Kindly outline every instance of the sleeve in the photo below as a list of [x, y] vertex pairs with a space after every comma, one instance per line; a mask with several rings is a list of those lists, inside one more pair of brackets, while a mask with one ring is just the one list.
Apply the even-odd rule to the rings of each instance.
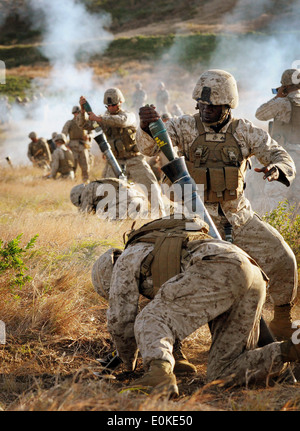
[[136, 123], [136, 117], [134, 113], [121, 111], [119, 114], [113, 115], [105, 113], [105, 114], [101, 116], [102, 118], [100, 125], [102, 124], [106, 127], [118, 127], [122, 128], [131, 127], [131, 126], [135, 127]]
[[94, 124], [95, 123], [90, 120], [89, 119], [88, 115], [85, 111], [84, 113], [80, 112], [79, 115], [76, 116], [76, 123], [79, 128], [86, 130], [91, 131], [95, 129]]
[[32, 148], [30, 144], [28, 146], [27, 156], [31, 162], [32, 156], [33, 158], [32, 152]]
[[273, 119], [279, 120], [285, 122], [283, 123], [287, 123], [290, 121], [291, 113], [291, 105], [288, 99], [284, 98], [274, 98], [261, 105], [257, 110], [255, 114], [256, 118], [261, 121], [267, 121]]
[[64, 125], [62, 129], [62, 133], [65, 134], [66, 138], [67, 137], [69, 133], [70, 125], [71, 121], [69, 119]]
[[118, 259], [116, 263], [113, 271], [109, 296], [109, 307], [107, 313], [108, 329], [114, 341], [119, 355], [128, 369], [132, 369], [137, 353], [137, 347], [134, 332], [134, 325], [136, 317], [138, 313], [139, 291], [139, 286], [140, 266], [141, 262], [153, 247], [145, 244], [137, 244], [126, 249]]
[[294, 162], [286, 150], [275, 141], [271, 137], [266, 131], [253, 125], [250, 121], [244, 120], [241, 119], [235, 133], [236, 138], [240, 144], [243, 155], [248, 156], [254, 155], [262, 165], [270, 167], [275, 166], [279, 169], [280, 175], [278, 181], [288, 186], [291, 184], [295, 177], [296, 170]]

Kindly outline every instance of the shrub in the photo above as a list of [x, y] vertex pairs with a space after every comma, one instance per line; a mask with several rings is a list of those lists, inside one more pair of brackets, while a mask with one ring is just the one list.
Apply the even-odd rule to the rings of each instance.
[[23, 249], [20, 245], [20, 241], [23, 234], [19, 234], [17, 237], [8, 242], [4, 242], [0, 239], [0, 276], [5, 273], [9, 273], [10, 275], [9, 285], [12, 287], [19, 286], [17, 287], [22, 288], [24, 284], [32, 279], [29, 275], [25, 275], [25, 273], [28, 269], [24, 262], [22, 258], [23, 254], [33, 247], [38, 236], [36, 235], [30, 239], [30, 240]]
[[299, 266], [300, 264], [300, 215], [295, 214], [295, 207], [289, 205], [288, 200], [281, 202], [280, 201], [277, 207], [272, 211], [267, 214], [262, 218], [279, 231], [285, 240], [289, 245], [293, 251], [296, 256]]

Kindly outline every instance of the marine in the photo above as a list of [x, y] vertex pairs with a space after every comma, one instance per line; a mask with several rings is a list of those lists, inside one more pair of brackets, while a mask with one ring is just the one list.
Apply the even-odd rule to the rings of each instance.
[[[300, 361], [300, 350], [292, 341], [276, 342], [257, 348], [259, 333], [259, 324], [266, 293], [268, 278], [249, 255], [234, 245], [228, 242], [211, 238], [208, 234], [209, 227], [198, 215], [192, 218], [165, 218], [153, 221], [130, 233], [124, 250], [110, 249], [97, 259], [92, 270], [92, 278], [95, 289], [109, 299], [109, 307], [107, 312], [108, 328], [124, 365], [127, 370], [134, 370], [139, 350], [142, 356], [145, 373], [143, 377], [132, 382], [133, 387], [152, 387], [176, 397], [179, 393], [174, 369], [176, 361], [173, 348], [176, 340], [182, 340], [203, 325], [209, 322], [212, 335], [212, 342], [207, 363], [207, 382], [221, 378], [229, 384], [242, 385], [249, 382], [265, 380], [270, 373], [279, 374], [285, 367], [287, 361]], [[152, 300], [138, 313], [139, 294], [140, 293]], [[166, 249], [173, 250], [166, 254]]]
[[[124, 95], [119, 88], [110, 88], [105, 91], [103, 101], [107, 109], [104, 115], [97, 116], [92, 112], [86, 113], [84, 106], [87, 100], [83, 97], [80, 98], [81, 111], [77, 118], [77, 123], [79, 127], [90, 131], [94, 129], [99, 125], [103, 130], [110, 145], [113, 153], [118, 163], [128, 179], [137, 184], [140, 184], [146, 187], [149, 202], [156, 202], [160, 208], [164, 208], [160, 187], [152, 170], [146, 161], [145, 157], [140, 153], [137, 147], [135, 138], [136, 130], [136, 118], [134, 113], [123, 110], [122, 105], [125, 101]], [[110, 178], [115, 175], [107, 162], [103, 176], [105, 178]]]
[[290, 204], [296, 206], [296, 211], [300, 211], [299, 201], [300, 189], [300, 178], [299, 174], [300, 170], [300, 69], [287, 69], [282, 73], [281, 80], [281, 85], [276, 90], [277, 92], [275, 96], [267, 102], [261, 105], [257, 110], [255, 114], [256, 118], [261, 121], [269, 121], [269, 127], [271, 136], [286, 149], [294, 161], [297, 173], [294, 181], [287, 192], [282, 186], [276, 189], [273, 185], [266, 187], [266, 191], [273, 203], [272, 210], [276, 207], [280, 201], [288, 200]]
[[69, 141], [68, 145], [72, 152], [74, 157], [75, 165], [75, 174], [79, 164], [81, 171], [82, 181], [86, 183], [89, 181], [90, 164], [89, 163], [90, 158], [89, 153], [89, 136], [87, 132], [78, 127], [76, 119], [80, 112], [79, 106], [74, 106], [72, 109], [73, 119], [67, 121], [64, 125], [62, 129], [62, 133], [67, 137], [69, 136]]

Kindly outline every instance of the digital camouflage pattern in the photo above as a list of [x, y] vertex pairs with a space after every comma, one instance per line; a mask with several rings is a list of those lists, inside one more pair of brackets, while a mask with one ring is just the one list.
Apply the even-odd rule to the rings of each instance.
[[[136, 153], [137, 154], [125, 160], [117, 158], [117, 161], [124, 172], [127, 178], [137, 184], [140, 184], [146, 187], [148, 199], [163, 209], [164, 205], [160, 188], [156, 178], [151, 168], [142, 154]], [[101, 127], [105, 134], [107, 129], [115, 127], [120, 128], [135, 127], [136, 123], [136, 118], [134, 113], [128, 112], [120, 109], [117, 114], [111, 115], [108, 111], [102, 116]], [[95, 128], [95, 123], [89, 120], [87, 113], [80, 113], [76, 119], [78, 126], [91, 131]], [[103, 178], [109, 178], [114, 177], [113, 171], [108, 162], [103, 173]], [[109, 138], [107, 136], [108, 141], [109, 143]]]
[[153, 300], [140, 312], [138, 304], [140, 292], [146, 287], [148, 294], [151, 290], [151, 276], [139, 288], [140, 278], [140, 264], [153, 248], [150, 244], [140, 243], [128, 246], [118, 259], [113, 269], [109, 295], [108, 328], [113, 338], [120, 356], [128, 369], [132, 369], [139, 349], [146, 367], [152, 359], [162, 359], [170, 362], [174, 367], [174, 359], [172, 352], [174, 342], [177, 338], [182, 340], [200, 327], [213, 319], [212, 332], [213, 334], [207, 369], [207, 380], [225, 377], [235, 373], [237, 382], [242, 383], [253, 375], [257, 378], [265, 378], [270, 371], [279, 371], [283, 365], [280, 355], [280, 343], [274, 343], [263, 349], [254, 349], [259, 335], [259, 322], [266, 291], [266, 280], [259, 268], [251, 262], [247, 254], [230, 243], [207, 239], [203, 241], [193, 241], [188, 244], [188, 253], [181, 262], [182, 268], [181, 273], [167, 281], [161, 288]]
[[[206, 203], [206, 207], [217, 227], [222, 237], [224, 238], [224, 224], [228, 222], [232, 225], [234, 242], [238, 245], [242, 242], [244, 250], [255, 259], [270, 279], [270, 292], [273, 300], [277, 305], [281, 305], [283, 299], [289, 302], [294, 299], [294, 293], [297, 287], [297, 268], [295, 256], [278, 232], [273, 231], [267, 223], [263, 222], [256, 217], [249, 201], [243, 192], [237, 199], [219, 203]], [[245, 159], [255, 156], [263, 166], [270, 166], [276, 165], [284, 175], [287, 183], [291, 183], [295, 175], [295, 168], [294, 163], [288, 153], [263, 130], [254, 126], [250, 121], [240, 118], [234, 136], [240, 147], [242, 155]], [[178, 154], [185, 156], [188, 161], [189, 148], [198, 135], [198, 132], [194, 116], [186, 115], [178, 118], [174, 118], [166, 123], [166, 128], [174, 145], [178, 150]], [[151, 136], [138, 127], [137, 134], [137, 143], [141, 152], [149, 157], [159, 153], [159, 149]], [[292, 271], [283, 271], [278, 275], [277, 269], [284, 261], [287, 268], [292, 268]], [[205, 133], [215, 133], [212, 129], [204, 125]], [[273, 259], [266, 260], [266, 246]], [[251, 226], [252, 231], [243, 232], [247, 223]], [[232, 120], [221, 129], [221, 133], [225, 132]], [[221, 216], [218, 209], [219, 204], [225, 216]], [[252, 241], [250, 237], [255, 237], [257, 241]], [[274, 249], [271, 244], [277, 245]]]
[[[74, 157], [71, 151], [64, 144], [55, 149], [52, 155], [52, 160], [51, 167], [50, 178], [56, 178], [57, 174], [60, 173], [62, 178], [74, 179]], [[65, 162], [69, 159], [69, 163]]]
[[[300, 178], [299, 174], [300, 170], [300, 135], [298, 144], [288, 142], [283, 139], [283, 142], [280, 142], [292, 158], [295, 164], [297, 174], [294, 182], [288, 190], [282, 186], [278, 187], [274, 184], [265, 184], [265, 192], [268, 197], [269, 195], [272, 202], [272, 209], [276, 208], [279, 202], [287, 199], [292, 203], [299, 205], [300, 185]], [[261, 121], [267, 121], [272, 120], [275, 122], [280, 122], [287, 125], [291, 122], [292, 104], [300, 105], [300, 90], [289, 93], [287, 97], [283, 97], [273, 98], [259, 107], [256, 112], [256, 118]]]
[[[148, 203], [146, 197], [133, 186], [124, 181], [114, 178], [94, 181], [84, 186], [81, 193], [79, 210], [83, 212], [97, 212], [97, 216], [103, 216], [108, 219], [129, 218], [136, 218], [137, 214], [143, 215], [143, 208], [147, 213]], [[106, 201], [101, 205], [103, 198]]]

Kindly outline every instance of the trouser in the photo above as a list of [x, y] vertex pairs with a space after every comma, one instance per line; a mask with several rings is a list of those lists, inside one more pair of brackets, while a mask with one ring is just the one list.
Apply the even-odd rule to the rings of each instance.
[[81, 144], [77, 141], [70, 141], [70, 142], [69, 146], [73, 154], [74, 158], [75, 167], [74, 168], [74, 172], [76, 172], [78, 165], [80, 166], [82, 178], [82, 181], [85, 182], [89, 179], [89, 172], [90, 168], [89, 163], [89, 154], [88, 149], [85, 148], [83, 144]]
[[[151, 209], [155, 214], [157, 211], [157, 216], [164, 215], [164, 205], [160, 186], [150, 166], [146, 161], [144, 156], [140, 155], [124, 160], [117, 160], [121, 168], [125, 173], [127, 179], [133, 181], [137, 186], [140, 185], [146, 187], [145, 193], [151, 205]], [[116, 177], [112, 169], [108, 163], [107, 164], [104, 171], [103, 176], [105, 178]]]
[[233, 243], [248, 253], [259, 265], [269, 278], [269, 293], [275, 305], [282, 305], [287, 304], [293, 301], [297, 294], [298, 275], [297, 270], [297, 262], [294, 254], [279, 232], [269, 224], [262, 220], [255, 214], [243, 227], [238, 229], [237, 233], [233, 232]]
[[227, 258], [223, 256], [210, 256], [209, 260], [197, 260], [182, 273], [167, 281], [161, 288], [157, 295], [137, 316], [135, 324], [135, 337], [145, 365], [156, 359], [167, 360], [174, 368], [174, 358], [172, 354], [173, 345], [176, 338], [183, 340], [204, 324], [211, 322], [212, 342], [207, 365], [207, 379], [210, 381], [235, 375], [235, 383], [242, 384], [254, 377], [259, 380], [265, 378], [271, 372], [280, 372], [283, 367], [279, 341], [260, 348], [255, 348], [259, 335], [259, 323], [266, 292], [266, 284], [258, 267], [251, 264], [247, 257], [241, 256], [239, 260]]

